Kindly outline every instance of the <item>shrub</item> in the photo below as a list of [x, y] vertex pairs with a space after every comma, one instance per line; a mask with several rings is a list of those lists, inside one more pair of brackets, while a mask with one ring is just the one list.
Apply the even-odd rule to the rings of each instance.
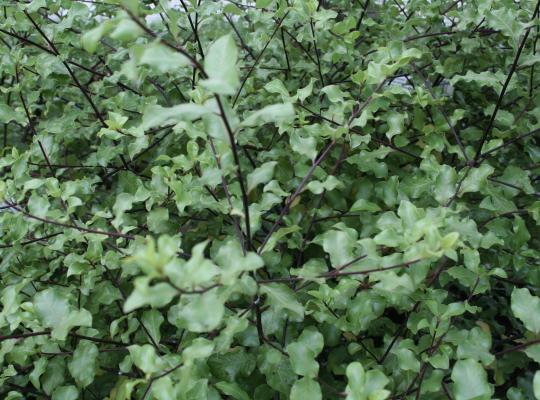
[[36, 0], [4, 2], [1, 7], [0, 180], [0, 356], [1, 398], [100, 399], [346, 399], [350, 400], [540, 398], [540, 308], [538, 171], [540, 164], [537, 54], [539, 3], [530, 1], [363, 0], [151, 1]]

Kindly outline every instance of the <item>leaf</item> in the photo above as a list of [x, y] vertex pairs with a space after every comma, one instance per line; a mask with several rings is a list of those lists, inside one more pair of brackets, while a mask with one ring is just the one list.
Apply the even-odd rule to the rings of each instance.
[[540, 333], [540, 298], [532, 295], [527, 288], [514, 288], [511, 297], [511, 308], [514, 315], [521, 320], [527, 329], [535, 333]]
[[265, 294], [267, 296], [269, 305], [273, 307], [277, 310], [287, 310], [292, 319], [297, 321], [303, 319], [304, 315], [304, 308], [295, 297], [294, 292], [285, 285], [272, 283], [262, 286], [260, 289], [261, 294]]
[[[220, 247], [215, 257], [215, 261], [221, 268], [221, 282], [226, 285], [230, 285], [236, 283], [239, 276], [244, 272], [255, 271], [264, 265], [264, 260], [257, 254], [253, 252], [248, 252], [244, 255], [239, 242], [235, 240], [229, 240]], [[234, 259], [234, 263], [230, 261]]]
[[71, 385], [67, 386], [60, 386], [55, 389], [52, 395], [52, 400], [75, 400], [79, 398], [79, 393], [76, 387], [74, 386]]
[[538, 371], [536, 371], [534, 375], [533, 382], [533, 389], [534, 395], [537, 400], [540, 399], [540, 372]]
[[248, 127], [253, 126], [259, 126], [268, 123], [273, 123], [288, 122], [293, 120], [295, 116], [294, 108], [291, 103], [286, 103], [282, 104], [275, 104], [267, 106], [249, 115], [241, 124]]
[[180, 71], [182, 67], [190, 64], [190, 60], [183, 55], [170, 49], [164, 45], [159, 43], [153, 43], [152, 45], [145, 47], [145, 48], [139, 60], [139, 64], [143, 65], [147, 65], [154, 69], [160, 73], [176, 72]]
[[346, 388], [347, 400], [364, 400], [379, 399], [383, 400], [389, 397], [390, 392], [384, 388], [389, 382], [388, 378], [381, 372], [377, 370], [371, 370], [366, 373], [361, 363], [357, 362], [353, 362], [347, 366], [346, 372], [348, 383]]
[[109, 21], [105, 21], [96, 27], [84, 33], [81, 38], [81, 43], [84, 50], [90, 53], [94, 53], [97, 49], [100, 41], [103, 36], [104, 36], [114, 28], [114, 24]]
[[181, 121], [192, 121], [200, 118], [204, 115], [210, 112], [210, 110], [203, 106], [197, 104], [189, 103], [167, 108], [165, 108], [158, 105], [153, 105], [146, 108], [143, 116], [141, 128], [145, 130], [171, 124], [175, 124]]
[[34, 367], [32, 371], [29, 375], [30, 380], [34, 387], [38, 389], [38, 390], [41, 389], [41, 385], [39, 380], [41, 376], [45, 371], [47, 366], [47, 362], [46, 358], [39, 358], [38, 360], [34, 362]]
[[303, 378], [294, 383], [292, 388], [290, 398], [292, 400], [301, 400], [305, 399], [322, 400], [322, 395], [321, 390], [319, 384], [315, 380], [308, 378]]
[[129, 354], [130, 354], [134, 364], [146, 374], [148, 375], [158, 371], [160, 365], [160, 361], [154, 347], [148, 343], [143, 345], [132, 345], [128, 347]]
[[28, 201], [28, 208], [30, 213], [38, 217], [42, 218], [46, 217], [48, 211], [50, 206], [49, 202], [46, 198], [38, 196], [34, 191], [30, 197]]
[[272, 161], [265, 163], [258, 167], [250, 173], [248, 174], [247, 179], [248, 193], [252, 191], [255, 187], [262, 183], [266, 183], [271, 180], [273, 175], [274, 169], [277, 164], [277, 161]]
[[34, 309], [45, 327], [52, 328], [51, 335], [54, 339], [64, 340], [71, 329], [76, 326], [91, 326], [92, 322], [92, 314], [85, 309], [75, 310], [70, 306], [68, 300], [55, 289], [50, 288], [36, 294], [34, 298]]
[[259, 355], [258, 366], [261, 372], [265, 375], [268, 385], [275, 390], [288, 396], [291, 388], [296, 379], [296, 375], [292, 370], [289, 360], [279, 352], [279, 351], [268, 346], [263, 346]]
[[235, 383], [223, 382], [217, 382], [216, 386], [222, 393], [234, 399], [239, 400], [250, 400], [250, 398], [246, 392], [241, 389], [239, 385]]
[[483, 367], [477, 361], [470, 359], [457, 361], [452, 370], [451, 378], [454, 383], [453, 386], [453, 392], [455, 400], [486, 400], [491, 399], [492, 390], [487, 380], [487, 375]]
[[363, 211], [372, 212], [372, 213], [380, 211], [382, 209], [376, 204], [368, 201], [364, 199], [358, 199], [351, 207], [350, 211], [353, 212]]
[[90, 385], [93, 381], [97, 370], [97, 359], [99, 352], [98, 347], [92, 342], [83, 340], [79, 342], [68, 365], [69, 372], [79, 387], [83, 388]]
[[201, 81], [202, 85], [214, 93], [226, 95], [234, 95], [239, 85], [238, 69], [236, 65], [238, 53], [236, 45], [231, 34], [221, 37], [212, 44], [208, 50], [204, 62], [204, 69], [209, 78]]
[[322, 241], [323, 250], [330, 255], [330, 261], [335, 268], [346, 264], [346, 263], [354, 258], [353, 250], [354, 250], [356, 238], [354, 234], [349, 231], [333, 230], [328, 230], [318, 239]]
[[219, 296], [216, 289], [205, 292], [200, 295], [188, 295], [182, 296], [180, 302], [169, 310], [168, 317], [169, 322], [178, 327], [186, 329], [192, 332], [209, 332], [217, 328], [221, 323], [225, 311], [224, 306], [224, 302]]
[[[134, 40], [144, 32], [131, 18], [125, 18], [120, 20], [120, 21], [110, 35], [113, 39], [121, 41], [126, 43]], [[95, 51], [94, 43], [90, 44], [90, 49]]]
[[128, 313], [147, 304], [157, 308], [165, 306], [172, 301], [177, 292], [173, 287], [166, 283], [158, 283], [152, 286], [149, 286], [150, 278], [146, 277], [140, 277], [134, 280], [134, 290], [128, 297], [125, 302], [123, 308], [124, 312]]
[[165, 319], [162, 314], [158, 311], [154, 309], [148, 310], [144, 312], [141, 319], [146, 329], [156, 343], [159, 343], [161, 339], [160, 327]]
[[222, 354], [214, 354], [208, 358], [208, 365], [217, 379], [221, 379], [232, 383], [240, 381], [242, 377], [247, 377], [251, 376], [255, 368], [255, 359], [253, 355], [247, 352], [242, 348], [235, 348]]
[[519, 20], [516, 13], [512, 10], [506, 7], [502, 7], [492, 11], [488, 15], [487, 21], [489, 25], [495, 29], [502, 31], [505, 35], [511, 38], [514, 44], [518, 43], [520, 35], [524, 27], [524, 26]]
[[316, 139], [310, 136], [306, 137], [302, 137], [296, 130], [290, 135], [290, 144], [293, 151], [302, 155], [306, 156], [311, 160], [315, 159], [317, 155], [317, 143]]
[[206, 241], [193, 246], [192, 252], [190, 260], [185, 262], [175, 259], [168, 263], [164, 268], [167, 275], [176, 286], [184, 289], [190, 291], [212, 286], [215, 282], [215, 278], [220, 274], [220, 270], [212, 261], [205, 258], [204, 251], [207, 245]]
[[256, 3], [256, 7], [259, 8], [265, 8], [271, 5], [273, 1], [274, 0], [257, 0]]
[[323, 337], [316, 329], [306, 328], [302, 333], [296, 342], [291, 343], [287, 347], [287, 353], [289, 354], [292, 367], [295, 373], [308, 378], [314, 378], [318, 375], [319, 365], [315, 359], [315, 358], [322, 350], [324, 346], [324, 341]]
[[484, 162], [480, 167], [472, 168], [467, 176], [463, 181], [461, 186], [460, 195], [470, 192], [477, 192], [484, 186], [487, 181], [488, 176], [494, 172], [494, 168]]
[[154, 381], [151, 388], [151, 392], [154, 397], [158, 400], [176, 400], [177, 396], [173, 382], [169, 376], [165, 376], [161, 378]]
[[8, 105], [6, 104], [0, 104], [0, 122], [2, 123], [6, 123], [6, 124], [12, 121], [16, 121], [23, 124], [24, 118], [20, 115]]
[[388, 125], [388, 130], [385, 135], [390, 139], [399, 134], [404, 130], [405, 115], [395, 112], [391, 112], [386, 115], [386, 121]]

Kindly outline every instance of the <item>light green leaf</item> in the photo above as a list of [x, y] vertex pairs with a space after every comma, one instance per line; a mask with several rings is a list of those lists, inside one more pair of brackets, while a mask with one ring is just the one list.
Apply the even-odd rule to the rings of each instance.
[[521, 320], [527, 329], [535, 333], [540, 333], [540, 298], [532, 295], [527, 288], [514, 288], [511, 297], [511, 308], [514, 315]]
[[204, 63], [204, 69], [209, 78], [200, 82], [202, 85], [213, 92], [218, 94], [229, 95], [234, 95], [239, 84], [238, 67], [236, 66], [238, 51], [232, 35], [229, 34], [221, 37], [211, 45], [207, 52]]
[[6, 104], [0, 104], [0, 122], [3, 123], [8, 123], [12, 121], [16, 121], [20, 123], [23, 123], [24, 119], [24, 117], [16, 112], [11, 107]]
[[274, 0], [256, 0], [256, 7], [259, 8], [265, 8], [271, 5], [273, 1]]
[[357, 362], [353, 362], [347, 366], [346, 373], [348, 381], [348, 384], [346, 388], [347, 400], [370, 400], [374, 399], [379, 400], [383, 400], [389, 397], [390, 391], [383, 389], [389, 382], [388, 378], [381, 372], [377, 370], [371, 370], [366, 373], [361, 363]]
[[92, 320], [92, 315], [85, 309], [76, 310], [71, 307], [67, 299], [55, 289], [50, 288], [36, 294], [34, 298], [34, 307], [36, 312], [43, 324], [47, 327], [52, 328], [51, 335], [54, 339], [64, 340], [71, 329], [76, 326], [91, 326]]
[[146, 108], [143, 117], [141, 127], [145, 130], [152, 128], [171, 124], [175, 124], [181, 121], [192, 121], [200, 118], [204, 115], [210, 113], [209, 109], [201, 105], [190, 103], [167, 108], [165, 108], [158, 105], [153, 105]]
[[256, 186], [262, 183], [266, 183], [271, 180], [273, 175], [274, 169], [277, 164], [277, 161], [272, 161], [265, 163], [258, 167], [250, 173], [248, 174], [247, 179], [248, 193], [252, 191]]
[[[135, 39], [143, 33], [143, 31], [132, 19], [128, 18], [124, 18], [117, 24], [114, 30], [110, 34], [111, 38], [127, 43]], [[91, 43], [90, 47], [91, 51], [93, 49]]]
[[99, 352], [98, 347], [93, 342], [81, 340], [78, 344], [71, 359], [68, 364], [68, 368], [71, 374], [78, 386], [83, 388], [89, 385], [93, 382], [97, 368], [97, 359]]
[[306, 399], [315, 400], [322, 400], [322, 395], [321, 390], [319, 384], [314, 380], [306, 377], [296, 381], [292, 388], [290, 396], [290, 400], [302, 400]]
[[218, 382], [215, 386], [224, 394], [236, 400], [250, 400], [250, 396], [243, 390], [241, 388], [238, 384], [234, 383], [226, 382]]
[[304, 314], [304, 308], [300, 302], [298, 302], [294, 293], [290, 288], [283, 284], [274, 283], [261, 286], [260, 291], [263, 294], [267, 295], [268, 300], [268, 304], [278, 310], [287, 310], [292, 318], [297, 321], [302, 321]]
[[125, 302], [123, 308], [124, 312], [128, 313], [147, 304], [157, 308], [162, 307], [170, 303], [174, 296], [178, 294], [176, 290], [168, 284], [163, 282], [151, 286], [149, 285], [151, 277], [140, 277], [134, 280], [134, 290], [128, 297]]
[[452, 370], [451, 378], [454, 383], [453, 386], [453, 392], [455, 400], [487, 400], [491, 399], [492, 389], [487, 380], [487, 376], [486, 372], [480, 363], [471, 359], [457, 361]]
[[489, 165], [490, 164], [482, 163], [480, 167], [476, 168], [472, 168], [468, 175], [463, 181], [460, 191], [460, 195], [470, 192], [477, 192], [486, 184], [488, 176], [494, 172], [494, 168]]
[[52, 396], [51, 400], [75, 400], [79, 399], [79, 393], [76, 387], [71, 385], [69, 386], [60, 386], [56, 388], [52, 394]]
[[536, 371], [533, 380], [533, 390], [536, 400], [539, 400], [540, 398], [540, 371]]
[[388, 125], [388, 130], [385, 135], [390, 139], [395, 136], [401, 133], [404, 129], [405, 115], [395, 112], [390, 112], [384, 117]]
[[224, 302], [218, 294], [216, 289], [214, 289], [199, 295], [185, 295], [181, 297], [180, 302], [169, 310], [168, 317], [169, 322], [180, 328], [184, 328], [192, 332], [209, 332], [217, 328], [221, 323], [225, 311]]
[[312, 161], [317, 155], [317, 142], [315, 138], [310, 136], [304, 137], [300, 135], [296, 130], [290, 135], [290, 144], [293, 151], [306, 156]]
[[145, 327], [148, 332], [156, 343], [159, 343], [161, 339], [160, 326], [165, 320], [162, 314], [158, 310], [152, 309], [153, 310], [148, 310], [143, 313], [141, 320]]
[[436, 177], [434, 195], [435, 199], [442, 205], [447, 204], [450, 199], [454, 194], [456, 189], [457, 175], [454, 168], [447, 165], [442, 165], [440, 170]]
[[81, 38], [81, 42], [83, 49], [90, 53], [94, 53], [97, 49], [100, 41], [103, 36], [104, 36], [114, 28], [114, 24], [110, 20], [102, 23], [96, 27], [84, 33]]
[[134, 364], [139, 368], [146, 374], [151, 374], [155, 372], [159, 369], [161, 363], [155, 349], [152, 345], [148, 344], [141, 345], [132, 345], [127, 348], [130, 354]]
[[143, 65], [147, 65], [151, 67], [162, 74], [170, 72], [179, 72], [182, 67], [190, 64], [190, 60], [183, 55], [170, 49], [164, 45], [156, 42], [146, 47], [139, 60], [139, 64]]
[[295, 116], [293, 105], [290, 103], [286, 103], [282, 104], [275, 104], [267, 106], [249, 115], [242, 123], [243, 126], [259, 126], [268, 123], [274, 123], [287, 122], [293, 120]]
[[352, 212], [365, 211], [374, 213], [379, 211], [382, 209], [376, 204], [368, 201], [364, 199], [358, 199], [352, 206], [350, 210]]
[[324, 340], [322, 335], [314, 328], [306, 328], [302, 333], [296, 342], [289, 344], [286, 349], [288, 354], [289, 354], [292, 367], [295, 373], [308, 378], [314, 378], [318, 375], [319, 365], [315, 359], [315, 358], [322, 350], [324, 346]]

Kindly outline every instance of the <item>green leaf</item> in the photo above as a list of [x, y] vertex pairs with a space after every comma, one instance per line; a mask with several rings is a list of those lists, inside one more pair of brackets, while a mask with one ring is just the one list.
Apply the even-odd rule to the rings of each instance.
[[75, 350], [71, 359], [68, 364], [68, 368], [72, 377], [73, 377], [78, 386], [83, 388], [90, 385], [93, 381], [97, 370], [97, 359], [99, 352], [98, 347], [93, 343], [89, 341], [80, 341]]
[[461, 186], [460, 193], [461, 195], [470, 192], [477, 192], [486, 184], [488, 176], [494, 172], [494, 168], [484, 162], [480, 167], [472, 168], [467, 176], [463, 181]]
[[64, 340], [71, 329], [76, 326], [91, 326], [92, 322], [92, 314], [88, 311], [84, 309], [76, 310], [71, 307], [67, 299], [56, 289], [50, 288], [36, 294], [34, 298], [34, 309], [45, 327], [52, 328], [51, 335], [54, 339]]
[[152, 45], [145, 47], [145, 48], [138, 62], [142, 65], [147, 65], [154, 69], [159, 73], [178, 72], [183, 67], [190, 64], [190, 60], [183, 55], [170, 49], [164, 45], [159, 43], [153, 43]]
[[252, 191], [255, 187], [262, 183], [266, 183], [271, 180], [274, 172], [274, 169], [277, 164], [278, 163], [274, 161], [270, 161], [258, 167], [250, 173], [248, 174], [247, 179], [248, 193]]
[[296, 298], [293, 291], [284, 284], [272, 284], [263, 285], [260, 289], [261, 294], [266, 294], [268, 304], [278, 310], [287, 310], [292, 319], [298, 321], [303, 319], [304, 315], [304, 308], [300, 302]]
[[166, 283], [158, 283], [152, 286], [149, 286], [150, 278], [146, 277], [140, 277], [135, 280], [133, 292], [129, 295], [124, 304], [123, 309], [126, 313], [130, 312], [147, 304], [157, 308], [162, 307], [170, 303], [177, 293], [176, 289]]
[[159, 370], [160, 365], [160, 361], [158, 356], [153, 346], [149, 344], [144, 345], [132, 345], [128, 347], [129, 353], [130, 354], [134, 364], [146, 374], [151, 374]]
[[212, 44], [208, 50], [204, 62], [204, 69], [209, 78], [200, 82], [202, 85], [214, 93], [226, 95], [234, 95], [239, 85], [238, 68], [236, 65], [238, 55], [238, 51], [232, 35], [229, 34], [221, 37]]
[[487, 21], [489, 25], [495, 29], [502, 31], [505, 35], [511, 38], [514, 44], [518, 43], [520, 35], [525, 25], [521, 23], [517, 15], [514, 11], [510, 9], [505, 7], [501, 7], [501, 8], [491, 11], [488, 16]]
[[197, 104], [189, 103], [167, 108], [165, 108], [158, 105], [152, 105], [145, 109], [141, 127], [145, 130], [166, 125], [179, 123], [181, 121], [191, 121], [197, 119], [210, 112], [210, 110], [203, 106]]
[[534, 375], [533, 382], [533, 389], [534, 395], [537, 400], [540, 399], [540, 372], [538, 371], [536, 371]]
[[345, 264], [354, 258], [353, 250], [355, 249], [356, 234], [349, 231], [333, 230], [327, 230], [320, 239], [324, 250], [330, 255], [330, 261], [335, 268]]
[[535, 333], [540, 333], [540, 298], [532, 295], [527, 288], [514, 288], [511, 297], [511, 308], [514, 315], [521, 320], [527, 329]]
[[224, 394], [236, 400], [250, 400], [250, 398], [246, 392], [241, 389], [239, 385], [235, 383], [225, 382], [218, 382], [215, 386]]
[[293, 151], [302, 155], [306, 156], [311, 160], [315, 159], [317, 155], [317, 142], [315, 138], [310, 136], [307, 137], [303, 137], [296, 131], [291, 134], [290, 139], [290, 144]]
[[256, 7], [259, 8], [265, 8], [271, 5], [273, 1], [274, 0], [257, 0], [256, 3]]
[[217, 328], [221, 323], [225, 311], [224, 302], [220, 297], [215, 289], [206, 292], [200, 295], [188, 295], [182, 296], [180, 302], [169, 310], [168, 319], [171, 323], [180, 328], [184, 328], [192, 332], [209, 332]]
[[160, 327], [165, 319], [162, 314], [158, 311], [154, 309], [148, 310], [144, 312], [141, 320], [145, 327], [148, 332], [156, 343], [159, 343], [161, 339]]
[[373, 399], [382, 400], [386, 399], [390, 394], [390, 392], [384, 388], [389, 382], [388, 378], [381, 372], [377, 370], [371, 370], [366, 373], [361, 363], [357, 362], [353, 362], [347, 366], [346, 373], [348, 383], [346, 388], [347, 400], [369, 400]]
[[404, 130], [405, 115], [395, 112], [390, 112], [386, 117], [386, 121], [388, 125], [388, 130], [385, 135], [390, 139], [399, 134]]
[[457, 180], [457, 175], [454, 169], [447, 165], [442, 165], [440, 170], [436, 178], [435, 185], [434, 196], [437, 201], [442, 205], [446, 205], [451, 198], [454, 194], [456, 190]]
[[352, 212], [365, 211], [374, 213], [379, 211], [382, 209], [376, 204], [368, 201], [364, 199], [359, 199], [351, 206], [350, 211]]
[[324, 346], [324, 340], [322, 335], [314, 328], [306, 328], [299, 337], [297, 341], [288, 345], [286, 350], [290, 357], [291, 364], [294, 371], [296, 374], [310, 378], [314, 378], [318, 375], [319, 365], [315, 359], [315, 358], [322, 350]]
[[0, 122], [3, 123], [8, 123], [12, 121], [16, 121], [23, 124], [24, 118], [20, 115], [8, 105], [6, 104], [0, 104]]
[[487, 380], [487, 375], [481, 364], [476, 361], [471, 359], [457, 361], [452, 370], [451, 378], [454, 383], [453, 386], [453, 392], [455, 400], [476, 400], [491, 399], [492, 389]]
[[293, 120], [295, 116], [293, 105], [290, 103], [286, 103], [282, 104], [275, 104], [267, 106], [249, 115], [242, 123], [243, 126], [259, 126], [268, 123], [273, 123], [288, 122]]
[[52, 400], [75, 400], [79, 398], [79, 393], [76, 387], [71, 385], [69, 386], [61, 386], [55, 389], [52, 395]]
[[97, 49], [100, 41], [103, 36], [104, 36], [114, 28], [114, 24], [111, 23], [111, 21], [105, 21], [96, 27], [84, 33], [81, 38], [81, 43], [84, 50], [90, 53], [94, 53]]
[[[118, 40], [122, 42], [129, 42], [135, 39], [143, 33], [143, 31], [132, 19], [127, 18], [120, 20], [120, 21], [110, 35], [112, 39]], [[94, 42], [90, 46], [91, 52], [95, 51]], [[86, 47], [84, 48], [89, 51]]]
[[293, 400], [311, 399], [316, 400], [322, 400], [322, 395], [321, 390], [319, 384], [315, 380], [308, 378], [303, 378], [295, 382], [291, 390], [290, 399]]

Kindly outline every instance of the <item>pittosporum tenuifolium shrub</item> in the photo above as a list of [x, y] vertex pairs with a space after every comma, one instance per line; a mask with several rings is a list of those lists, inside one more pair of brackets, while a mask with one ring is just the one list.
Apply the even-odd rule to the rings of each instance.
[[260, 0], [254, 1], [2, 0], [0, 6], [0, 399], [235, 400], [540, 399], [540, 190], [539, 1], [524, 0]]

